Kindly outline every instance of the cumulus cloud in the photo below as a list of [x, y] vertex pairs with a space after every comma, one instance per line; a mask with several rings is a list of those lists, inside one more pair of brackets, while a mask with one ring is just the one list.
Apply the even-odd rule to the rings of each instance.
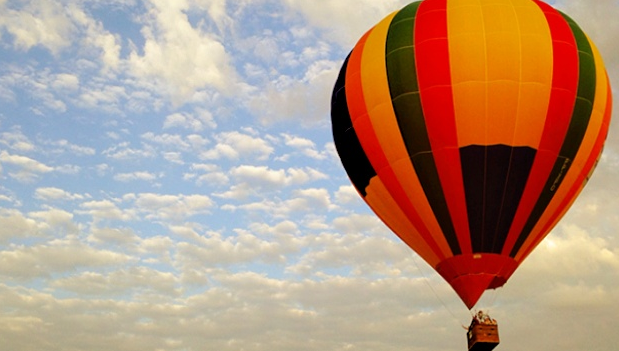
[[182, 163], [182, 155], [189, 152], [198, 153], [202, 152], [206, 144], [210, 143], [208, 140], [201, 136], [193, 134], [188, 136], [177, 134], [170, 134], [166, 133], [162, 134], [157, 134], [150, 132], [148, 132], [141, 135], [141, 138], [150, 144], [146, 147], [149, 151], [149, 156], [159, 151], [168, 159], [179, 161], [175, 163]]
[[143, 193], [139, 194], [127, 194], [123, 196], [123, 201], [133, 203], [137, 212], [145, 214], [146, 219], [170, 220], [172, 221], [181, 220], [195, 215], [209, 213], [211, 208], [214, 206], [214, 202], [207, 195], [170, 195], [150, 193]]
[[362, 202], [360, 196], [360, 195], [357, 191], [354, 186], [350, 185], [344, 185], [339, 187], [339, 188], [335, 194], [336, 203], [349, 205], [354, 204], [358, 204]]
[[243, 133], [235, 131], [221, 133], [215, 136], [217, 143], [213, 148], [200, 154], [200, 157], [207, 160], [215, 160], [223, 158], [236, 159], [247, 157], [255, 157], [259, 160], [264, 161], [273, 153], [274, 149], [267, 140], [251, 135], [252, 131], [250, 129], [249, 133]]
[[96, 272], [86, 272], [55, 280], [51, 285], [56, 288], [87, 296], [119, 296], [128, 292], [138, 294], [146, 292], [162, 294], [173, 297], [181, 295], [177, 287], [177, 278], [171, 273], [158, 271], [151, 268], [143, 267], [131, 267], [124, 269], [117, 270], [107, 274], [103, 274]]
[[301, 185], [309, 182], [328, 178], [327, 175], [315, 169], [306, 168], [271, 169], [266, 166], [260, 166], [242, 165], [229, 170], [229, 174], [235, 179], [237, 183], [231, 186], [229, 190], [225, 192], [215, 194], [220, 197], [234, 199], [245, 199], [252, 196], [257, 196], [261, 197], [261, 192], [266, 191], [275, 191], [284, 187]]
[[4, 2], [0, 4], [3, 14], [1, 18], [0, 23], [13, 37], [14, 43], [20, 49], [27, 50], [37, 45], [41, 45], [54, 53], [70, 45], [75, 28], [63, 5], [55, 1], [30, 1], [25, 4], [24, 8], [13, 8]]
[[135, 234], [131, 228], [113, 227], [114, 228], [106, 227], [99, 228], [97, 227], [93, 227], [89, 236], [89, 240], [93, 242], [98, 244], [117, 245], [126, 247], [139, 242], [139, 237]]
[[25, 156], [11, 154], [6, 151], [2, 151], [0, 154], [0, 165], [5, 164], [12, 166], [15, 170], [8, 173], [11, 177], [21, 182], [31, 182], [37, 179], [43, 174], [51, 172], [55, 169], [36, 160]]
[[310, 23], [328, 32], [327, 37], [345, 47], [351, 47], [363, 34], [369, 28], [389, 13], [406, 5], [409, 1], [401, 0], [396, 0], [382, 1], [377, 3], [370, 0], [347, 0], [335, 2], [325, 1], [321, 1], [318, 3], [310, 3], [299, 0], [285, 0], [284, 3], [288, 5], [292, 9], [299, 12]]
[[51, 83], [51, 87], [55, 90], [64, 90], [75, 91], [80, 87], [79, 77], [74, 74], [62, 73], [55, 76], [55, 79]]
[[322, 274], [332, 269], [344, 269], [350, 271], [350, 274], [362, 276], [370, 275], [383, 276], [401, 276], [403, 271], [416, 272], [416, 265], [412, 262], [410, 249], [393, 238], [370, 235], [364, 235], [359, 233], [351, 234], [342, 234], [338, 233], [330, 234], [325, 233], [308, 239], [306, 244], [315, 248], [310, 253], [306, 254], [295, 264], [286, 269], [297, 274], [308, 275]]
[[90, 215], [96, 223], [101, 220], [111, 220], [126, 221], [132, 219], [135, 215], [134, 211], [126, 211], [122, 209], [115, 203], [109, 200], [95, 200], [91, 201], [87, 201], [79, 205], [81, 209], [77, 211], [77, 213]]
[[196, 184], [201, 185], [209, 185], [211, 186], [224, 185], [228, 184], [230, 179], [226, 173], [218, 165], [214, 164], [192, 164], [191, 169], [192, 173], [186, 173], [184, 178], [188, 180], [191, 179], [195, 179]]
[[14, 128], [13, 130], [0, 133], [0, 144], [4, 145], [4, 146], [21, 153], [34, 151], [36, 147], [22, 131], [20, 128]]
[[329, 191], [323, 188], [311, 188], [307, 189], [301, 189], [293, 191], [292, 198], [287, 201], [285, 207], [291, 211], [308, 211], [311, 209], [324, 209], [328, 210], [333, 208]]
[[302, 169], [298, 168], [278, 169], [277, 170], [271, 169], [265, 166], [258, 166], [243, 165], [234, 168], [230, 170], [230, 174], [240, 181], [251, 181], [252, 184], [255, 184], [269, 188], [273, 188], [278, 186], [299, 185], [307, 182], [311, 180], [324, 179], [328, 177], [319, 171], [309, 168]]
[[152, 181], [157, 179], [158, 177], [157, 175], [150, 172], [144, 171], [135, 171], [137, 172], [125, 173], [121, 173], [115, 174], [113, 178], [118, 181], [122, 182], [141, 181]]
[[31, 218], [16, 210], [0, 209], [0, 243], [5, 243], [13, 239], [20, 239], [44, 235], [41, 229], [41, 224], [36, 221], [35, 219]]
[[64, 139], [59, 139], [61, 140], [50, 141], [43, 143], [48, 145], [53, 148], [55, 148], [50, 151], [60, 153], [68, 152], [75, 155], [80, 156], [92, 156], [97, 152], [94, 148], [86, 146], [82, 146], [74, 144]]
[[[6, 195], [2, 194], [0, 194], [0, 201], [11, 202], [14, 200], [10, 197]], [[0, 174], [1, 172], [1, 167], [0, 169]]]
[[583, 228], [573, 224], [563, 224], [544, 240], [537, 249], [526, 267], [541, 277], [550, 275], [556, 279], [560, 277], [582, 279], [588, 276], [591, 271], [619, 271], [619, 253], [609, 249], [609, 244], [603, 237], [594, 237]]
[[119, 160], [126, 160], [124, 161], [146, 158], [154, 158], [156, 154], [155, 150], [151, 147], [147, 145], [143, 145], [143, 148], [135, 148], [131, 147], [129, 142], [123, 142], [116, 145], [114, 145], [103, 151], [102, 154], [112, 159]]
[[235, 236], [228, 236], [224, 237], [217, 233], [210, 233], [210, 235], [200, 238], [197, 242], [189, 243], [180, 243], [177, 248], [179, 261], [184, 265], [191, 267], [199, 266], [216, 267], [260, 261], [271, 263], [282, 263], [285, 259], [285, 255], [297, 250], [297, 248], [284, 245], [276, 241], [260, 238], [248, 230], [240, 229], [235, 229]]
[[221, 207], [225, 210], [234, 212], [238, 210], [242, 210], [248, 213], [263, 213], [270, 218], [274, 218], [279, 220], [289, 218], [294, 215], [306, 214], [304, 221], [309, 221], [313, 224], [307, 224], [308, 227], [314, 227], [314, 229], [319, 229], [325, 226], [324, 222], [316, 218], [311, 214], [315, 211], [330, 211], [336, 208], [331, 202], [329, 193], [324, 189], [306, 189], [293, 191], [292, 195], [288, 198], [283, 200], [262, 195], [254, 189], [249, 189], [247, 183], [232, 187], [229, 191], [216, 195], [227, 199], [244, 200], [251, 196], [260, 198], [264, 197], [266, 198], [255, 202], [245, 202], [239, 205], [233, 204], [227, 204]]
[[323, 118], [328, 112], [328, 104], [323, 103], [330, 100], [331, 90], [341, 63], [327, 60], [320, 60], [310, 64], [301, 80], [285, 75], [281, 75], [270, 81], [260, 93], [252, 95], [247, 103], [252, 110], [259, 111], [259, 120], [266, 125], [294, 120], [308, 126], [324, 122]]
[[62, 189], [53, 187], [46, 187], [44, 188], [37, 188], [35, 192], [35, 198], [45, 201], [83, 200], [85, 198], [89, 195], [74, 194]]
[[17, 246], [7, 250], [0, 251], [0, 275], [14, 279], [32, 279], [40, 277], [48, 277], [54, 274], [74, 271], [80, 268], [110, 266], [120, 265], [130, 260], [128, 256], [112, 251], [96, 249], [88, 246], [72, 237], [65, 239], [53, 240], [46, 244], [27, 246]]
[[42, 211], [31, 212], [27, 215], [32, 218], [37, 220], [42, 231], [46, 232], [49, 235], [57, 237], [61, 237], [78, 234], [80, 229], [78, 224], [74, 222], [74, 217], [73, 213], [60, 209], [54, 208], [50, 208]]
[[221, 91], [231, 93], [236, 83], [236, 73], [230, 62], [229, 54], [220, 39], [196, 26], [192, 25], [187, 15], [188, 6], [187, 2], [177, 2], [153, 1], [148, 3], [149, 9], [142, 31], [145, 41], [143, 47], [134, 49], [131, 53], [128, 60], [133, 75], [141, 79], [152, 80], [155, 84], [159, 84], [179, 103], [190, 99], [196, 90], [213, 87]]
[[202, 109], [198, 109], [195, 114], [176, 112], [167, 116], [165, 119], [163, 126], [164, 129], [175, 128], [182, 128], [198, 132], [203, 130], [206, 128], [215, 128], [217, 125], [214, 120], [212, 114], [208, 111]]
[[318, 160], [324, 160], [327, 156], [325, 152], [321, 152], [316, 149], [316, 145], [312, 140], [305, 138], [284, 133], [283, 135], [286, 145], [298, 150], [299, 153], [307, 157]]
[[[121, 46], [119, 37], [109, 32], [103, 27], [102, 23], [94, 19], [79, 7], [70, 5], [67, 12], [70, 14], [74, 22], [82, 28], [83, 35], [86, 39], [83, 43], [85, 47], [90, 50], [94, 50], [96, 55], [101, 63], [103, 70], [116, 70], [121, 64], [120, 56]], [[76, 83], [74, 78], [68, 77], [64, 77], [69, 79], [70, 84], [74, 85]]]
[[117, 85], [116, 83], [112, 82], [105, 84], [96, 81], [89, 84], [89, 85], [79, 90], [79, 94], [76, 104], [83, 108], [94, 110], [101, 110], [111, 114], [123, 114], [122, 108], [124, 102], [132, 97], [125, 86]]

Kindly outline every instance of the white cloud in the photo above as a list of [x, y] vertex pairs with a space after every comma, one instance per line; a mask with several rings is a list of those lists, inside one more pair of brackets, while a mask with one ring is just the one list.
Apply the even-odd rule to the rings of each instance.
[[247, 104], [249, 108], [258, 112], [258, 118], [263, 124], [268, 125], [280, 122], [288, 122], [293, 120], [307, 126], [325, 123], [324, 116], [328, 114], [329, 105], [323, 102], [330, 101], [331, 91], [341, 63], [327, 60], [320, 60], [309, 64], [303, 78], [298, 79], [285, 75], [281, 75], [271, 81], [257, 94], [252, 94], [249, 98]]
[[295, 148], [302, 149], [311, 149], [315, 148], [315, 143], [309, 139], [296, 136], [293, 136], [285, 133], [281, 135], [284, 137], [286, 145], [291, 146]]
[[323, 209], [330, 210], [332, 206], [330, 195], [327, 189], [321, 188], [310, 188], [308, 189], [302, 189], [293, 191], [291, 199], [287, 202], [288, 206], [287, 207], [294, 211], [304, 210], [308, 212], [312, 210]]
[[232, 146], [218, 143], [212, 149], [202, 152], [200, 155], [201, 158], [207, 160], [217, 160], [222, 158], [233, 159], [238, 159], [239, 154]]
[[[245, 200], [253, 196], [258, 196], [259, 192], [255, 189], [248, 183], [239, 183], [241, 184], [232, 185], [227, 191], [219, 193], [214, 193], [214, 197], [215, 196], [226, 199]], [[228, 205], [224, 205], [224, 209], [233, 210], [237, 207]]]
[[113, 178], [114, 180], [122, 182], [141, 181], [153, 181], [157, 179], [158, 175], [145, 171], [135, 171], [137, 172], [125, 173], [119, 173], [114, 175]]
[[23, 134], [22, 130], [18, 128], [14, 128], [13, 130], [6, 132], [0, 133], [0, 144], [21, 153], [34, 151], [36, 148], [34, 144], [30, 141], [28, 137]]
[[209, 213], [215, 203], [207, 196], [203, 195], [166, 195], [151, 193], [142, 193], [140, 194], [126, 194], [123, 198], [126, 202], [130, 202], [134, 204], [136, 210], [145, 214], [147, 219], [154, 219], [174, 221], [182, 220], [195, 215]]
[[200, 157], [204, 159], [213, 160], [224, 158], [233, 159], [235, 160], [244, 157], [254, 157], [258, 160], [266, 160], [273, 153], [274, 149], [267, 140], [247, 134], [236, 131], [221, 133], [215, 136], [217, 143], [214, 148], [205, 152], [201, 153]]
[[128, 292], [141, 293], [156, 293], [171, 296], [178, 296], [180, 293], [177, 287], [177, 280], [173, 274], [168, 272], [162, 272], [146, 267], [131, 267], [114, 271], [108, 274], [103, 274], [96, 272], [86, 272], [68, 277], [55, 280], [51, 285], [56, 288], [73, 292], [81, 295], [108, 296], [120, 295]]
[[63, 165], [60, 165], [55, 168], [56, 172], [65, 174], [70, 175], [76, 175], [80, 173], [81, 169], [81, 167], [77, 165], [67, 164]]
[[234, 20], [228, 15], [227, 10], [227, 5], [228, 5], [226, 0], [191, 0], [190, 3], [195, 6], [199, 8], [206, 7], [208, 14], [215, 23], [220, 31], [222, 31], [228, 27], [234, 24]]
[[0, 154], [0, 164], [8, 164], [18, 169], [14, 172], [9, 171], [10, 176], [20, 182], [31, 182], [37, 179], [43, 174], [51, 172], [55, 169], [31, 158], [24, 156], [10, 154], [6, 151], [2, 151]]
[[214, 186], [221, 185], [225, 185], [229, 183], [229, 178], [227, 174], [221, 170], [219, 166], [212, 164], [193, 164], [190, 168], [194, 171], [202, 173], [200, 174], [194, 174], [191, 178], [195, 178], [196, 184], [201, 185]]
[[191, 149], [190, 144], [186, 141], [182, 135], [176, 134], [164, 134], [156, 135], [151, 132], [141, 134], [141, 138], [150, 142], [161, 145], [166, 147], [173, 148], [186, 151]]
[[129, 228], [117, 228], [119, 227], [112, 228], [108, 227], [100, 228], [93, 227], [91, 233], [89, 236], [89, 240], [95, 243], [102, 244], [118, 245], [123, 246], [128, 246], [132, 244], [136, 244], [139, 240], [139, 237]]
[[254, 45], [253, 53], [256, 57], [264, 61], [269, 62], [275, 62], [282, 57], [281, 49], [278, 42], [274, 36], [272, 32], [266, 32], [265, 36], [253, 38], [250, 42]]
[[360, 195], [357, 191], [354, 186], [350, 185], [344, 185], [339, 187], [335, 194], [335, 200], [337, 204], [347, 205], [351, 205], [360, 204], [363, 202], [360, 197]]
[[325, 152], [328, 157], [328, 159], [333, 160], [333, 162], [339, 166], [341, 163], [339, 156], [335, 147], [335, 144], [332, 142], [327, 142], [324, 147]]
[[23, 156], [16, 155], [12, 155], [5, 151], [0, 152], [0, 161], [9, 164], [17, 165], [21, 167], [27, 171], [31, 171], [37, 173], [43, 173], [50, 172], [54, 169], [45, 165], [33, 159]]
[[182, 153], [178, 152], [162, 152], [162, 157], [169, 162], [181, 165], [185, 164], [184, 163]]
[[14, 239], [20, 239], [39, 236], [43, 235], [39, 223], [35, 220], [26, 216], [17, 210], [0, 209], [0, 243], [4, 243]]
[[0, 23], [13, 37], [14, 42], [17, 47], [24, 50], [28, 50], [34, 46], [40, 45], [48, 49], [53, 53], [57, 53], [62, 49], [70, 45], [75, 29], [73, 24], [62, 5], [55, 1], [30, 1], [25, 4], [24, 8], [18, 9], [9, 7], [7, 3], [0, 3], [2, 16], [0, 18]]
[[180, 243], [177, 248], [179, 255], [178, 259], [186, 266], [192, 268], [196, 266], [205, 266], [209, 267], [227, 265], [246, 263], [254, 261], [261, 261], [267, 263], [284, 263], [286, 255], [298, 251], [298, 244], [292, 241], [288, 241], [285, 246], [283, 242], [271, 240], [268, 238], [260, 237], [248, 230], [242, 229], [234, 229], [235, 235], [222, 236], [221, 234], [212, 232], [207, 235], [202, 237], [194, 243]]
[[153, 237], [143, 238], [139, 241], [138, 250], [148, 261], [150, 257], [154, 257], [154, 264], [159, 264], [166, 263], [171, 264], [170, 251], [175, 249], [175, 243], [170, 237], [158, 235]]
[[90, 247], [79, 241], [74, 236], [64, 239], [51, 241], [47, 244], [27, 246], [18, 246], [0, 251], [0, 275], [14, 279], [30, 279], [40, 277], [47, 277], [55, 273], [69, 272], [84, 267], [96, 267], [122, 265], [131, 259], [127, 256], [113, 251], [101, 250]]
[[357, 214], [357, 213], [350, 215], [338, 217], [333, 220], [333, 228], [339, 232], [349, 234], [360, 233], [364, 233], [368, 234], [371, 233], [376, 236], [387, 236], [391, 238], [394, 234], [372, 213], [368, 211], [364, 214]]
[[139, 149], [130, 147], [130, 142], [123, 142], [116, 145], [112, 146], [102, 152], [102, 154], [112, 159], [117, 160], [126, 160], [124, 161], [146, 158], [154, 158], [156, 154], [155, 150], [151, 147], [147, 145], [143, 145], [143, 148]]
[[93, 147], [82, 146], [74, 144], [64, 139], [53, 141], [48, 141], [44, 143], [54, 147], [58, 150], [52, 150], [53, 152], [57, 152], [61, 153], [66, 151], [78, 156], [90, 156], [95, 155], [96, 151]]
[[[0, 201], [11, 202], [14, 200], [10, 197], [6, 195], [2, 194], [0, 194]], [[0, 169], [0, 174], [1, 172], [1, 167]]]
[[[256, 195], [259, 191], [264, 190], [271, 191], [294, 185], [301, 185], [313, 181], [327, 178], [327, 175], [311, 168], [299, 168], [277, 169], [278, 170], [271, 169], [266, 166], [262, 166], [240, 165], [229, 170], [230, 175], [240, 183], [233, 186], [232, 190], [234, 187], [246, 190], [252, 189], [252, 191], [246, 195]], [[228, 195], [218, 194], [224, 197], [233, 197]]]
[[92, 82], [89, 82], [88, 86], [81, 89], [76, 104], [81, 107], [96, 110], [102, 110], [112, 114], [123, 114], [121, 103], [129, 98], [128, 96], [127, 87], [116, 85], [113, 83], [103, 83], [96, 81]]
[[113, 202], [109, 200], [93, 200], [95, 201], [90, 201], [80, 204], [81, 210], [75, 212], [82, 214], [87, 214], [93, 217], [95, 223], [103, 219], [112, 220], [126, 221], [134, 218], [134, 214], [129, 211], [124, 211], [120, 208]]
[[98, 176], [102, 177], [103, 176], [108, 173], [109, 169], [110, 171], [110, 166], [107, 164], [102, 163], [95, 166], [94, 165], [94, 169]]
[[230, 170], [230, 174], [237, 179], [241, 181], [245, 181], [249, 183], [265, 186], [270, 188], [284, 186], [288, 183], [292, 183], [296, 177], [298, 183], [308, 180], [307, 176], [303, 177], [303, 173], [296, 170], [291, 171], [298, 175], [293, 177], [289, 171], [288, 175], [285, 169], [274, 170], [270, 169], [266, 166], [259, 166], [241, 165]]
[[608, 242], [603, 237], [594, 237], [584, 229], [572, 224], [564, 224], [552, 232], [535, 250], [533, 255], [526, 262], [527, 269], [534, 270], [529, 273], [544, 277], [552, 276], [555, 280], [560, 277], [567, 278], [583, 279], [589, 275], [591, 271], [619, 271], [619, 251], [610, 251]]
[[398, 9], [405, 5], [410, 1], [402, 0], [391, 0], [376, 2], [369, 0], [345, 0], [334, 2], [324, 0], [317, 3], [312, 3], [301, 0], [285, 0], [284, 3], [288, 5], [292, 9], [301, 13], [310, 24], [328, 32], [325, 36], [345, 47], [352, 47], [357, 40], [362, 36], [365, 31], [379, 21], [389, 13]]
[[43, 188], [37, 188], [35, 192], [35, 198], [45, 201], [62, 201], [69, 200], [67, 201], [78, 200], [82, 200], [90, 195], [74, 194], [62, 189], [53, 187], [45, 187]]
[[301, 246], [303, 241], [299, 238], [302, 234], [297, 224], [290, 220], [284, 220], [272, 225], [262, 222], [252, 223], [249, 227], [251, 230], [262, 236], [269, 235], [273, 236], [278, 242], [282, 243], [286, 242], [288, 245]]
[[405, 272], [412, 273], [418, 273], [416, 264], [412, 262], [410, 249], [396, 238], [389, 238], [370, 235], [366, 236], [359, 233], [343, 235], [334, 235], [324, 234], [307, 240], [308, 244], [317, 247], [305, 255], [294, 265], [287, 268], [290, 272], [305, 275], [319, 275], [330, 269], [348, 269], [352, 275], [365, 276], [370, 275], [399, 277]]
[[32, 212], [28, 213], [29, 217], [37, 220], [41, 229], [42, 230], [57, 237], [61, 237], [69, 235], [76, 235], [79, 231], [79, 225], [75, 223], [73, 214], [65, 210], [54, 208], [50, 208], [43, 211]]
[[[21, 8], [4, 3], [0, 4], [1, 12], [0, 23], [12, 37], [15, 46], [23, 50], [28, 50], [36, 46], [41, 46], [51, 51], [54, 55], [58, 55], [63, 50], [68, 48], [81, 34], [88, 38], [82, 42], [86, 48], [90, 46], [97, 48], [102, 62], [105, 66], [115, 68], [119, 65], [119, 57], [120, 47], [115, 36], [104, 30], [100, 23], [91, 18], [81, 9], [73, 4], [67, 4], [56, 1], [27, 1], [21, 3]], [[58, 80], [53, 84], [53, 88], [75, 90], [79, 82], [78, 78], [71, 74], [63, 74], [58, 76]]]
[[55, 76], [55, 80], [51, 83], [51, 87], [55, 90], [65, 90], [74, 91], [78, 90], [80, 84], [79, 77], [73, 74], [62, 73]]
[[175, 128], [182, 128], [198, 132], [207, 128], [214, 129], [217, 125], [214, 120], [212, 115], [209, 111], [202, 109], [197, 109], [195, 114], [176, 112], [167, 116], [166, 117], [163, 126], [164, 129]]
[[[606, 62], [615, 62], [619, 55], [619, 51], [613, 43], [616, 43], [619, 38], [619, 24], [614, 19], [614, 11], [608, 11], [617, 4], [612, 0], [602, 0], [590, 3], [585, 3], [575, 0], [557, 0], [555, 6], [566, 13], [577, 22], [582, 29], [588, 34], [600, 49]], [[613, 68], [611, 65], [606, 68]]]
[[316, 145], [312, 140], [305, 138], [284, 133], [283, 135], [286, 145], [291, 147], [297, 150], [302, 154], [308, 157], [318, 160], [324, 160], [327, 156], [324, 152], [320, 152], [316, 149]]
[[198, 125], [195, 124], [196, 121], [192, 118], [187, 116], [187, 114], [178, 112], [167, 116], [164, 122], [163, 128], [166, 129], [176, 127], [184, 127], [190, 129], [195, 129]]
[[[330, 197], [326, 189], [306, 189], [293, 191], [291, 195], [284, 200], [273, 198], [260, 193], [261, 188], [252, 187], [246, 183], [231, 187], [229, 191], [216, 195], [223, 198], [240, 201], [244, 200], [245, 202], [239, 205], [229, 204], [222, 206], [223, 210], [234, 212], [238, 210], [246, 211], [248, 214], [252, 214], [280, 220], [290, 218], [293, 216], [305, 215], [304, 221], [315, 222], [317, 218], [313, 217], [313, 213], [324, 211], [330, 211], [338, 208], [331, 203]], [[307, 224], [307, 227], [312, 227], [319, 229], [324, 228], [324, 224], [317, 223]], [[254, 202], [247, 202], [248, 197], [266, 198], [262, 200]], [[264, 213], [268, 215], [258, 215]]]
[[[329, 178], [327, 175], [315, 169], [307, 167], [303, 169], [299, 168], [277, 169], [271, 169], [265, 166], [261, 166], [241, 165], [230, 169], [229, 174], [236, 182], [226, 191], [213, 194], [224, 199], [246, 200], [250, 198], [269, 198], [271, 192], [279, 192], [288, 187], [299, 186], [310, 182]], [[298, 193], [305, 197], [295, 199], [290, 199], [287, 203], [277, 206], [266, 200], [262, 203], [254, 203], [238, 206], [226, 206], [225, 208], [229, 210], [240, 208], [271, 212], [276, 210], [286, 212], [288, 206], [293, 207], [297, 210], [317, 201], [315, 197], [312, 201], [310, 196], [306, 197], [312, 190], [302, 190]], [[317, 202], [324, 203], [324, 198]], [[328, 197], [326, 193], [323, 196]]]
[[85, 39], [83, 43], [86, 47], [96, 50], [96, 54], [101, 62], [104, 70], [111, 69], [113, 70], [118, 68], [120, 64], [120, 54], [121, 48], [118, 37], [110, 33], [104, 29], [101, 23], [88, 16], [88, 14], [78, 7], [69, 5], [68, 10], [74, 22], [83, 28]]
[[191, 24], [186, 13], [188, 9], [187, 2], [170, 2], [153, 0], [148, 4], [149, 12], [142, 31], [145, 41], [144, 46], [131, 52], [128, 61], [133, 75], [144, 80], [151, 80], [160, 87], [161, 91], [168, 94], [179, 103], [189, 100], [197, 90], [213, 87], [221, 91], [231, 93], [237, 80], [236, 73], [230, 63], [229, 55], [220, 39]]

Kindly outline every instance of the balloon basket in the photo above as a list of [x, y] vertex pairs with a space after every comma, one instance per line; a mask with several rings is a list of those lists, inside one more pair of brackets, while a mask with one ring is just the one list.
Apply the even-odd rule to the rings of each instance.
[[488, 351], [492, 350], [499, 344], [498, 325], [494, 324], [484, 324], [474, 323], [469, 329], [467, 333], [468, 345], [468, 351]]

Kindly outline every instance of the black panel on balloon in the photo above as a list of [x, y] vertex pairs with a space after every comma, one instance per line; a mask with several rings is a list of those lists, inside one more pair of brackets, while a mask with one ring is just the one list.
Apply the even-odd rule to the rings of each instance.
[[469, 227], [473, 252], [483, 252], [500, 253], [503, 247], [521, 198], [536, 154], [535, 150], [529, 147], [513, 147], [505, 145], [492, 145], [488, 146], [472, 145], [460, 149], [463, 178], [468, 211]]

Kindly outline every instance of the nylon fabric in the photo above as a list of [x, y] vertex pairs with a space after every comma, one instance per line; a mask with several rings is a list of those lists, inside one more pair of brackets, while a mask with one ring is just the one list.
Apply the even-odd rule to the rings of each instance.
[[486, 289], [494, 289], [506, 283], [518, 266], [543, 239], [565, 213], [583, 188], [600, 158], [610, 121], [612, 102], [611, 88], [602, 60], [594, 45], [571, 19], [540, 0], [424, 0], [410, 4], [386, 17], [361, 38], [343, 65], [332, 95], [332, 119], [335, 145], [352, 182], [366, 202], [383, 222], [435, 269], [454, 289], [468, 308], [472, 308]]

